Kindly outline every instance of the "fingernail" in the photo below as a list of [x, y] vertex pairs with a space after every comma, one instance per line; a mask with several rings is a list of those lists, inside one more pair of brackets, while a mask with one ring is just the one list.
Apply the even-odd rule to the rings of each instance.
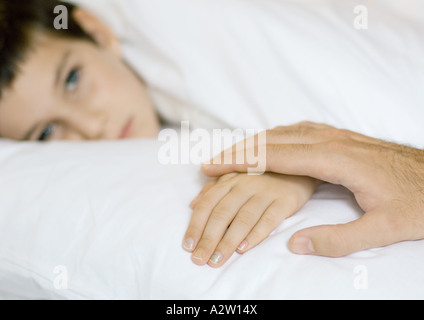
[[248, 242], [245, 240], [239, 245], [238, 250], [240, 251], [244, 251], [248, 246]]
[[194, 240], [192, 238], [187, 238], [184, 242], [183, 244], [183, 248], [186, 250], [191, 251], [194, 249]]
[[215, 253], [215, 255], [214, 253], [210, 259], [210, 263], [211, 262], [214, 264], [219, 264], [222, 260], [222, 255], [219, 253]]
[[198, 260], [203, 260], [205, 257], [205, 251], [201, 248], [197, 250], [196, 250], [192, 257], [193, 259]]
[[299, 254], [313, 254], [315, 251], [312, 242], [309, 238], [303, 237], [298, 237], [293, 240], [293, 242], [291, 248], [294, 253]]

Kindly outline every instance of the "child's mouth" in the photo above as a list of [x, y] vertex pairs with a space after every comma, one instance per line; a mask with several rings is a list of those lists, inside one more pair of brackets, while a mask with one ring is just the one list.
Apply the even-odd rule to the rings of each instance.
[[134, 121], [132, 117], [126, 124], [123, 129], [119, 137], [120, 140], [127, 139], [130, 135], [132, 131], [133, 123]]

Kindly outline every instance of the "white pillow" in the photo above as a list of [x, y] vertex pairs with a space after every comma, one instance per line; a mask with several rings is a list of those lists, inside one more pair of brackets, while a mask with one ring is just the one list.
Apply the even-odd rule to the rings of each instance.
[[359, 217], [361, 213], [350, 193], [343, 189], [327, 185], [320, 190], [301, 212], [285, 222], [262, 244], [244, 256], [235, 254], [223, 268], [198, 267], [191, 262], [190, 255], [182, 250], [181, 242], [191, 214], [189, 203], [207, 180], [200, 173], [197, 165], [163, 165], [158, 160], [158, 152], [163, 145], [155, 141], [134, 141], [124, 142], [23, 144], [1, 141], [0, 147], [0, 297], [4, 299], [20, 298], [27, 299], [314, 299], [423, 299], [424, 268], [423, 241], [401, 243], [385, 248], [374, 249], [338, 259], [293, 255], [287, 248], [287, 241], [295, 231], [313, 225], [345, 222]]
[[[307, 120], [326, 123], [385, 139], [422, 146], [424, 107], [424, 61], [424, 19], [417, 19], [417, 13], [424, 12], [424, 2], [420, 0], [404, 0], [400, 5], [398, 0], [372, 1], [342, 0], [231, 0], [221, 1], [199, 0], [98, 0], [89, 2], [78, 0], [110, 24], [121, 38], [126, 60], [147, 82], [156, 107], [166, 120], [178, 123], [182, 120], [190, 120], [193, 126], [210, 128], [227, 127], [260, 129]], [[368, 19], [367, 29], [359, 29], [355, 21]], [[368, 9], [365, 17], [363, 8]]]

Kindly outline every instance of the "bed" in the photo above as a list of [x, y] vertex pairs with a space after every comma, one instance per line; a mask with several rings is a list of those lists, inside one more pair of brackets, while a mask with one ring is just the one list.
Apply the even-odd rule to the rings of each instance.
[[[191, 215], [189, 204], [207, 180], [200, 172], [199, 163], [164, 164], [160, 156], [164, 140], [139, 140], [114, 142], [55, 142], [46, 144], [20, 143], [4, 140], [0, 144], [0, 299], [205, 299], [424, 299], [423, 241], [399, 243], [388, 247], [368, 250], [338, 259], [293, 255], [286, 244], [295, 231], [314, 225], [344, 223], [358, 218], [362, 213], [350, 192], [339, 186], [323, 185], [303, 209], [276, 229], [260, 246], [242, 256], [235, 254], [225, 266], [219, 269], [195, 266], [180, 245]], [[224, 128], [261, 129], [304, 120], [323, 122], [394, 141], [422, 147], [424, 86], [424, 23], [417, 13], [424, 5], [418, 1], [403, 1], [402, 8], [394, 1], [388, 1], [378, 7], [373, 1], [362, 1], [369, 10], [370, 23], [368, 30], [355, 30], [354, 25], [356, 1], [247, 1], [196, 1], [192, 0], [118, 1], [108, 0], [112, 7], [89, 7], [111, 24], [124, 39], [124, 50], [130, 65], [141, 74], [148, 85], [155, 104], [164, 119], [170, 122], [180, 138], [179, 123], [187, 119], [193, 128]], [[124, 17], [125, 24], [110, 16], [112, 11]], [[129, 27], [132, 18], [138, 20], [137, 28]]]

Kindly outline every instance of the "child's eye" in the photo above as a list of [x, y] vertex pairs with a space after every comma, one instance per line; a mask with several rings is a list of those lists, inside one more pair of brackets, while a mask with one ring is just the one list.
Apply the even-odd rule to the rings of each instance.
[[67, 91], [71, 92], [75, 91], [78, 85], [80, 78], [80, 69], [78, 68], [73, 68], [66, 79], [66, 81], [65, 86]]
[[53, 134], [55, 130], [55, 125], [53, 124], [49, 124], [44, 130], [38, 140], [38, 141], [42, 142], [47, 141], [50, 139]]

